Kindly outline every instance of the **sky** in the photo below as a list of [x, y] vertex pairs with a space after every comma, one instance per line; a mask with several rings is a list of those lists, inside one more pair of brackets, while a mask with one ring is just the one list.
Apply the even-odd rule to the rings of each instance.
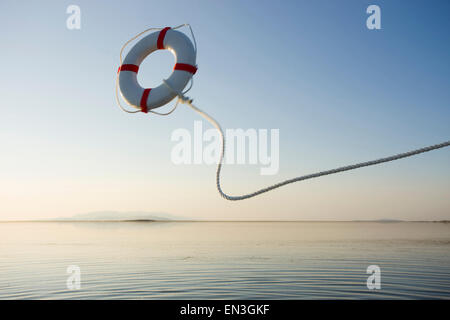
[[[167, 118], [149, 114], [126, 114], [116, 106], [114, 90], [120, 48], [130, 37], [149, 27], [162, 27], [191, 23], [198, 45], [198, 67], [193, 88], [189, 93], [197, 106], [214, 116], [224, 128], [280, 129], [280, 167], [277, 175], [261, 176], [258, 165], [226, 165], [221, 173], [224, 191], [233, 194], [245, 193], [291, 177], [385, 156], [450, 140], [450, 2], [435, 0], [432, 5], [425, 1], [373, 0], [315, 1], [66, 1], [24, 2], [5, 0], [0, 3], [0, 41], [3, 63], [0, 84], [2, 99], [0, 125], [0, 220], [46, 219], [98, 211], [166, 212], [181, 219], [238, 220], [367, 220], [379, 219], [434, 220], [450, 219], [450, 148], [395, 162], [298, 183], [243, 202], [226, 202], [215, 190], [215, 165], [176, 165], [171, 160], [171, 134], [180, 127], [192, 131], [199, 116], [183, 105]], [[167, 51], [157, 51], [142, 63], [138, 78], [143, 87], [157, 86], [170, 75], [175, 58]], [[370, 30], [366, 27], [367, 7], [373, 3], [381, 8], [381, 30]], [[66, 26], [68, 5], [78, 5], [81, 10], [81, 30], [69, 30]]]

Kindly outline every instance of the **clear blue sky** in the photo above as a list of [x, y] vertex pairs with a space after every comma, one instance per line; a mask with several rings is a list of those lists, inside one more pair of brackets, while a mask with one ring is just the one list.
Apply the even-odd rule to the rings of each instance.
[[[199, 107], [214, 115], [226, 128], [280, 128], [280, 172], [278, 176], [259, 176], [256, 166], [229, 166], [224, 169], [224, 189], [231, 193], [246, 192], [289, 177], [378, 157], [448, 140], [450, 135], [450, 1], [309, 1], [58, 1], [34, 2], [1, 1], [0, 8], [2, 59], [0, 137], [0, 219], [55, 217], [100, 210], [141, 211], [164, 211], [182, 217], [221, 219], [369, 219], [388, 218], [411, 219], [450, 219], [450, 152], [446, 149], [398, 162], [290, 186], [243, 203], [227, 203], [216, 194], [213, 165], [176, 166], [170, 162], [171, 132], [178, 128], [192, 129], [196, 114], [182, 107], [169, 117], [157, 118], [149, 114], [128, 115], [118, 110], [114, 98], [114, 84], [120, 46], [133, 35], [150, 26], [162, 27], [190, 23], [194, 30], [198, 45], [198, 70], [191, 95]], [[154, 86], [170, 74], [173, 60], [169, 53], [159, 52], [143, 63], [139, 76], [144, 86]], [[366, 9], [371, 3], [381, 6], [382, 30], [368, 30]], [[81, 7], [81, 30], [68, 30], [66, 9], [71, 3]]]

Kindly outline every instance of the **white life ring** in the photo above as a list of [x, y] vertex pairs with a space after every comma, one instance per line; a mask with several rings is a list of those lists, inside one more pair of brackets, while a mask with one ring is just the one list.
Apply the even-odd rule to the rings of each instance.
[[[143, 38], [138, 42], [134, 46], [128, 53], [119, 69], [119, 86], [121, 94], [126, 102], [145, 113], [152, 109], [160, 107], [168, 103], [177, 95], [176, 91], [181, 93], [197, 70], [196, 61], [196, 53], [193, 45], [190, 39], [183, 33], [167, 27], [158, 32], [152, 33]], [[166, 49], [170, 51], [174, 54], [176, 61], [173, 72], [166, 81], [170, 88], [166, 85], [162, 84], [155, 88], [144, 88], [140, 86], [137, 80], [137, 73], [142, 62], [147, 56], [158, 49]]]

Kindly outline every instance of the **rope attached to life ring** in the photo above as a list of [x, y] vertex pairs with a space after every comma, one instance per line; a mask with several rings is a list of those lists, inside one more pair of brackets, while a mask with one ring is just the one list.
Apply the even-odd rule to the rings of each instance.
[[248, 199], [292, 183], [320, 177], [337, 173], [375, 165], [417, 155], [426, 152], [450, 146], [450, 140], [439, 144], [429, 146], [398, 154], [365, 162], [358, 163], [337, 168], [318, 172], [297, 177], [285, 180], [280, 182], [247, 194], [235, 196], [226, 194], [221, 188], [220, 177], [225, 151], [226, 142], [223, 130], [218, 122], [212, 117], [192, 104], [193, 100], [187, 97], [182, 93], [177, 92], [164, 80], [162, 82], [178, 95], [178, 100], [182, 103], [187, 104], [192, 109], [203, 117], [208, 121], [219, 131], [221, 138], [222, 146], [216, 173], [216, 186], [221, 196], [227, 200], [234, 201]]
[[[220, 177], [225, 151], [226, 142], [223, 130], [218, 122], [208, 114], [192, 104], [193, 100], [185, 95], [192, 87], [192, 81], [190, 87], [184, 92], [175, 91], [164, 79], [163, 82], [172, 92], [176, 94], [178, 98], [174, 108], [169, 112], [165, 114], [160, 113], [149, 110], [149, 111], [159, 115], [167, 115], [171, 113], [175, 110], [179, 103], [185, 104], [199, 114], [214, 126], [220, 134], [222, 145], [216, 172], [216, 185], [219, 193], [224, 199], [234, 201], [248, 199], [273, 190], [289, 184], [319, 177], [357, 169], [397, 160], [409, 157], [450, 146], [450, 141], [448, 141], [401, 153], [373, 160], [349, 165], [327, 170], [300, 176], [282, 181], [250, 193], [242, 195], [227, 195], [222, 189], [220, 181]], [[142, 32], [125, 43], [120, 54], [121, 61], [120, 65], [122, 65], [122, 53], [125, 46], [130, 42], [149, 30], [160, 30], [163, 28], [151, 28]], [[117, 93], [117, 81], [116, 83], [116, 96], [119, 106], [125, 111], [131, 113], [140, 112], [140, 110], [134, 111], [129, 111], [121, 107]], [[196, 49], [195, 39], [190, 25], [186, 24], [173, 28], [175, 29], [186, 25], [190, 28]]]

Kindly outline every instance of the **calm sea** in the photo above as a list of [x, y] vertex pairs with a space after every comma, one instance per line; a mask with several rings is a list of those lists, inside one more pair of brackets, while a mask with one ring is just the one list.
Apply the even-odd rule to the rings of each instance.
[[[0, 299], [268, 299], [359, 299], [450, 298], [450, 224], [406, 222], [390, 223], [361, 222], [125, 222], [13, 222], [0, 224]], [[369, 265], [378, 265], [381, 271], [381, 290], [369, 290], [366, 283], [369, 276], [366, 272]], [[80, 269], [80, 290], [70, 290], [67, 286], [68, 277], [75, 275], [66, 273], [69, 265]]]

